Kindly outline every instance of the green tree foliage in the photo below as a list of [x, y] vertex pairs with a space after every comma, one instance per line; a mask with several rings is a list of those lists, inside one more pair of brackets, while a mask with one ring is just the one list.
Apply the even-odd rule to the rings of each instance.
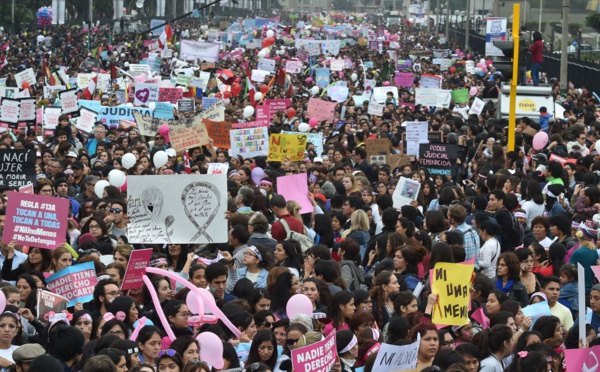
[[596, 32], [600, 32], [600, 13], [593, 12], [589, 14], [588, 14], [586, 18], [586, 25], [589, 27], [593, 28]]

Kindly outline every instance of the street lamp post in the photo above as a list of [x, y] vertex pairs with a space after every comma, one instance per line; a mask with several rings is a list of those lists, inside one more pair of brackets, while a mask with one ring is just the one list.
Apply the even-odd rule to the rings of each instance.
[[471, 4], [471, 0], [467, 0], [466, 15], [466, 24], [465, 43], [465, 50], [466, 52], [469, 48], [470, 28], [471, 7], [470, 4]]

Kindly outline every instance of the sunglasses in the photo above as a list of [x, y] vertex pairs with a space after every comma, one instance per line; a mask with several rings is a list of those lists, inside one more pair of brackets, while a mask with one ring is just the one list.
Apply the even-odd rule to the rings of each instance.
[[168, 357], [173, 357], [178, 353], [174, 350], [172, 349], [164, 349], [166, 350], [161, 350], [158, 354], [158, 358], [160, 358], [165, 355], [170, 356]]
[[290, 346], [291, 346], [297, 343], [299, 339], [287, 339], [286, 342], [287, 345]]
[[161, 140], [164, 138], [162, 137], [155, 137], [155, 140]]
[[291, 170], [286, 170], [286, 173], [290, 173], [297, 174], [298, 172], [299, 171]]
[[119, 213], [123, 212], [123, 210], [119, 208], [110, 208], [110, 213]]

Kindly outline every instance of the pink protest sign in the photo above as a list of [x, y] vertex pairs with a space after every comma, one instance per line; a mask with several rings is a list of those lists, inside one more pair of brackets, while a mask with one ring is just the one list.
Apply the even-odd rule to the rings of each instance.
[[152, 249], [142, 249], [140, 250], [133, 250], [130, 257], [122, 283], [121, 290], [137, 289], [142, 288], [143, 284], [142, 275], [143, 277], [145, 268], [149, 266], [152, 253]]
[[284, 196], [285, 200], [295, 200], [301, 207], [300, 214], [313, 212], [314, 208], [308, 196], [307, 173], [300, 173], [295, 175], [280, 177], [277, 178], [277, 191], [280, 195]]
[[591, 266], [591, 268], [594, 273], [594, 274], [599, 281], [600, 279], [600, 265], [594, 265], [596, 266]]
[[66, 298], [70, 301], [68, 306], [73, 306], [78, 302], [87, 302], [93, 299], [94, 288], [97, 283], [97, 278], [94, 266], [94, 262], [88, 262], [67, 267], [46, 279], [48, 290]]
[[404, 107], [408, 107], [410, 110], [414, 112], [415, 108], [415, 104], [404, 102], [400, 102], [399, 101], [398, 106], [404, 108]]
[[320, 121], [324, 120], [333, 121], [334, 119], [335, 107], [337, 106], [337, 102], [330, 102], [315, 98], [310, 98], [307, 111], [307, 117], [311, 118], [315, 117]]
[[396, 72], [395, 79], [395, 85], [399, 87], [412, 87], [414, 80], [414, 73]]
[[565, 356], [566, 371], [595, 371], [599, 368], [600, 352], [600, 344], [591, 348], [577, 349], [568, 349], [564, 350]]
[[161, 87], [159, 90], [158, 101], [161, 102], [169, 102], [173, 104], [177, 104], [177, 101], [181, 100], [183, 97], [183, 92], [178, 88], [172, 88]]
[[270, 111], [270, 106], [265, 105], [261, 105], [256, 107], [256, 122], [258, 122], [262, 124], [267, 124], [264, 126], [269, 126], [270, 124], [270, 116], [271, 118]]
[[471, 318], [478, 322], [480, 324], [481, 324], [484, 329], [486, 329], [490, 327], [490, 323], [488, 317], [484, 314], [483, 307], [479, 307], [471, 316]]
[[272, 100], [265, 100], [263, 105], [269, 107], [269, 119], [273, 119], [275, 115], [278, 111], [286, 111], [291, 104], [291, 99], [276, 99]]
[[2, 242], [9, 243], [12, 241], [25, 245], [49, 249], [54, 249], [65, 242], [69, 207], [69, 200], [67, 199], [25, 193], [9, 192], [9, 199], [6, 209], [6, 220]]
[[336, 353], [335, 336], [336, 332], [330, 332], [330, 334], [323, 340], [313, 344], [292, 350], [292, 360], [293, 370], [298, 372], [313, 371], [330, 371], [336, 361]]

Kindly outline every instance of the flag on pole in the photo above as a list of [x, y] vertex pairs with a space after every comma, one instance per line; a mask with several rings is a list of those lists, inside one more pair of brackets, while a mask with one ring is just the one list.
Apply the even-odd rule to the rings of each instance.
[[161, 34], [158, 40], [158, 42], [160, 49], [163, 49], [167, 47], [167, 44], [169, 40], [173, 37], [173, 34], [171, 28], [169, 24], [167, 24], [167, 25]]
[[184, 169], [186, 173], [191, 174], [191, 158], [188, 152], [188, 150], [184, 150], [183, 153], [183, 161]]
[[43, 61], [43, 73], [48, 84], [48, 85], [53, 86], [57, 85], [56, 84], [56, 80], [47, 64], [47, 62], [45, 58]]
[[94, 96], [94, 94], [96, 90], [98, 76], [97, 75], [90, 79], [88, 85], [84, 90], [83, 93], [85, 99], [88, 100], [92, 100]]
[[252, 76], [249, 68], [247, 64], [244, 64], [243, 67], [245, 69], [246, 73], [246, 81], [244, 93], [244, 98], [249, 97], [249, 101], [250, 101], [252, 106], [256, 106], [256, 101], [254, 100], [254, 96], [256, 92], [255, 86], [254, 85], [251, 80], [251, 76]]
[[115, 66], [114, 62], [111, 62], [110, 65], [110, 71], [111, 77], [110, 77], [113, 81], [117, 79], [118, 75], [118, 71], [116, 66]]

